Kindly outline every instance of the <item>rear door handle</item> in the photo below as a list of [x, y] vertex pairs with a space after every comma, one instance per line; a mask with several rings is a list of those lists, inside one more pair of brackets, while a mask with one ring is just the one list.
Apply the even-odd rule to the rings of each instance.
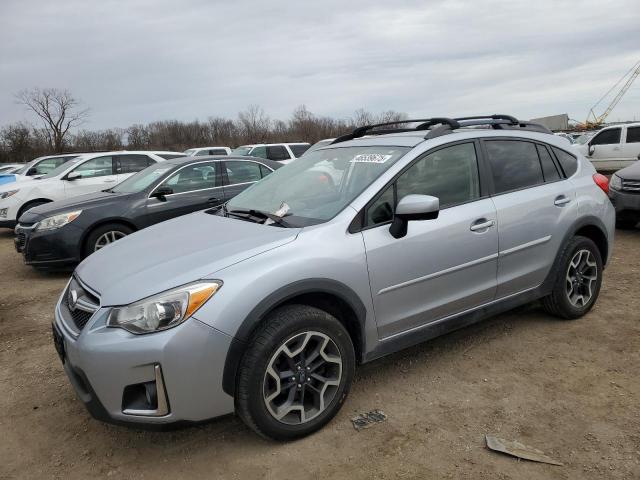
[[113, 183], [117, 181], [114, 179], [110, 179], [112, 180], [104, 180], [103, 183]]
[[494, 225], [494, 221], [492, 220], [488, 220], [484, 218], [483, 218], [476, 221], [470, 226], [470, 230], [474, 232], [485, 230], [493, 226]]
[[217, 197], [212, 197], [207, 200], [208, 203], [216, 203], [220, 202], [220, 199]]
[[554, 205], [561, 207], [567, 204], [572, 200], [564, 195], [561, 195], [555, 198]]

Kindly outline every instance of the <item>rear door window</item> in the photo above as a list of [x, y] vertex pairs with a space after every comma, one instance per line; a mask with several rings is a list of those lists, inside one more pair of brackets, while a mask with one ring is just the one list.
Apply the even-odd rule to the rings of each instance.
[[538, 152], [543, 171], [544, 178], [545, 182], [551, 182], [556, 181], [561, 179], [561, 176], [556, 166], [554, 161], [546, 147], [541, 145], [537, 145]]
[[604, 130], [599, 133], [591, 140], [590, 145], [597, 145], [620, 144], [621, 130], [620, 128], [612, 128], [610, 129]]
[[129, 155], [119, 155], [117, 158], [117, 173], [122, 174], [134, 173], [138, 172], [142, 170], [151, 164], [155, 162], [150, 159], [147, 155], [135, 154], [131, 154]]
[[224, 149], [211, 149], [208, 151], [209, 155], [227, 155], [227, 151]]
[[303, 154], [310, 148], [310, 145], [289, 145], [289, 147], [296, 158], [300, 157]]
[[541, 165], [535, 144], [528, 142], [513, 140], [487, 140], [485, 146], [489, 162], [491, 168], [495, 192], [497, 194], [508, 192], [538, 185], [544, 183], [544, 179]]
[[626, 139], [626, 143], [640, 143], [640, 127], [628, 127], [627, 130]]
[[291, 158], [286, 148], [282, 145], [275, 145], [273, 146], [266, 146], [266, 158], [271, 160], [278, 161], [287, 160]]

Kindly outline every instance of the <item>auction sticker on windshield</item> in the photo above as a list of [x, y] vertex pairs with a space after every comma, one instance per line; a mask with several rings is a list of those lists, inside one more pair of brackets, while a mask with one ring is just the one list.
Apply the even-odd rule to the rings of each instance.
[[374, 153], [369, 154], [359, 154], [354, 157], [349, 163], [373, 163], [380, 164], [384, 163], [392, 157], [392, 155], [386, 155]]

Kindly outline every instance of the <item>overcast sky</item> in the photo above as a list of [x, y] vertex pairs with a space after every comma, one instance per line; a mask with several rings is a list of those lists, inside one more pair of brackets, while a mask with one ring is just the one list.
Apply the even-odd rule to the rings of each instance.
[[[233, 116], [251, 104], [259, 104], [271, 117], [286, 119], [297, 105], [304, 104], [315, 114], [347, 118], [358, 107], [375, 112], [395, 109], [418, 117], [505, 112], [525, 118], [562, 113], [583, 121], [589, 109], [640, 57], [640, 4], [639, 0], [605, 1], [398, 1], [363, 1], [169, 0], [0, 0], [0, 125], [32, 117], [14, 101], [14, 94], [25, 87], [66, 87], [92, 110], [85, 128], [121, 127], [163, 119], [204, 120], [210, 116]], [[640, 78], [608, 119], [640, 119]]]

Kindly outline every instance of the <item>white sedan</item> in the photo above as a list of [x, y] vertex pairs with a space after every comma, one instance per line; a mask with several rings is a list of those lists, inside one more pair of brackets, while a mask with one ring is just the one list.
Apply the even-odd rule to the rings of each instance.
[[133, 152], [123, 151], [82, 154], [66, 162], [42, 177], [28, 182], [16, 182], [0, 186], [0, 227], [13, 228], [22, 213], [29, 209], [42, 204], [111, 188], [128, 177], [152, 164], [168, 159], [185, 155], [177, 152], [147, 151]]

